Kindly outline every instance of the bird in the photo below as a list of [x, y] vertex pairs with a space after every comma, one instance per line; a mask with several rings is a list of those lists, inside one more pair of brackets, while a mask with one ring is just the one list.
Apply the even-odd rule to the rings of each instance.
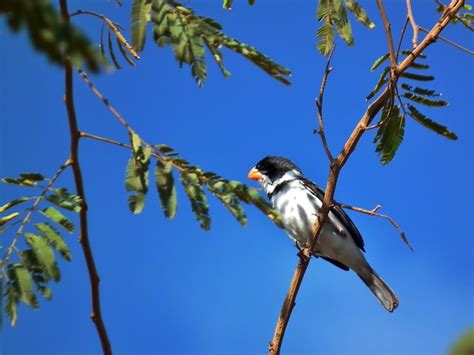
[[[284, 228], [291, 239], [301, 248], [305, 246], [310, 237], [312, 229], [320, 210], [324, 196], [324, 191], [314, 183], [305, 177], [300, 169], [292, 162], [284, 157], [268, 156], [258, 162], [248, 173], [248, 178], [260, 183], [270, 200], [273, 206], [280, 214]], [[364, 257], [364, 241], [359, 231], [352, 220], [338, 204], [334, 204], [329, 213], [325, 223], [312, 251], [312, 255], [323, 259], [346, 271], [350, 269], [356, 273], [387, 311], [392, 312], [398, 307], [399, 300], [394, 292], [373, 269]]]

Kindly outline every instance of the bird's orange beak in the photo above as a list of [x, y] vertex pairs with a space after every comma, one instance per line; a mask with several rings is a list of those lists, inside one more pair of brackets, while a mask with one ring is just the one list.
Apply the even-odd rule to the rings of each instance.
[[249, 179], [252, 180], [258, 181], [263, 178], [263, 176], [261, 172], [257, 169], [254, 167], [249, 171], [248, 176]]

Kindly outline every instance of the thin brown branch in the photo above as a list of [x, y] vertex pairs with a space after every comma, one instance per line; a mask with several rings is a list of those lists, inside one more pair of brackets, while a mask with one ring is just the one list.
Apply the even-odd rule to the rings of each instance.
[[40, 203], [43, 199], [46, 194], [54, 183], [64, 171], [67, 167], [71, 166], [72, 162], [69, 158], [65, 163], [60, 166], [54, 176], [49, 180], [47, 184], [43, 189], [39, 196], [37, 196], [33, 204], [25, 216], [22, 220], [14, 238], [7, 250], [4, 258], [0, 262], [0, 266], [2, 267], [6, 265], [12, 253], [16, 249], [16, 245], [21, 235], [23, 235], [23, 230], [30, 220], [32, 215], [37, 209]]
[[[89, 239], [88, 220], [88, 207], [85, 193], [79, 156], [79, 146], [80, 134], [78, 126], [74, 102], [73, 89], [73, 68], [70, 60], [67, 56], [64, 64], [65, 72], [65, 94], [64, 98], [66, 107], [70, 131], [70, 158], [77, 194], [81, 199], [81, 209], [79, 214], [80, 224], [80, 235], [79, 239], [85, 259], [89, 276], [91, 291], [92, 311], [91, 318], [95, 325], [101, 342], [103, 353], [107, 355], [112, 354], [111, 346], [103, 320], [101, 310], [99, 285], [100, 281], [96, 267]], [[70, 20], [68, 9], [67, 0], [60, 0], [60, 8], [63, 19], [67, 24]]]
[[[447, 38], [440, 35], [438, 38], [439, 39], [460, 50], [463, 51], [468, 54], [473, 55], [474, 55], [474, 51], [464, 47], [460, 45], [455, 42], [448, 39]], [[419, 25], [419, 30], [425, 33], [429, 33], [429, 31], [420, 26]]]
[[402, 239], [403, 241], [412, 252], [414, 251], [406, 235], [401, 229], [398, 224], [391, 216], [383, 214], [381, 214], [377, 212], [381, 207], [382, 206], [378, 205], [373, 209], [371, 210], [367, 210], [362, 208], [344, 204], [339, 204], [342, 208], [348, 209], [361, 213], [385, 219], [391, 223], [394, 228], [395, 228]]
[[[312, 248], [318, 237], [321, 232], [322, 226], [326, 220], [330, 207], [334, 202], [334, 194], [340, 172], [356, 147], [365, 130], [386, 103], [391, 96], [391, 91], [387, 85], [383, 92], [370, 104], [344, 145], [342, 150], [331, 164], [322, 206], [316, 222], [312, 230], [311, 243], [305, 247], [300, 255], [299, 261], [290, 285], [277, 322], [274, 335], [269, 347], [269, 354], [274, 355], [280, 354], [281, 347], [285, 331], [293, 309], [298, 291], [309, 263]], [[412, 64], [416, 57], [432, 43], [434, 42], [441, 32], [464, 4], [464, 0], [452, 0], [441, 17], [428, 34], [421, 42], [401, 63], [397, 65], [394, 71], [396, 81], [400, 75]], [[392, 42], [392, 55], [394, 55], [393, 48]], [[389, 21], [383, 21], [387, 25]], [[388, 40], [392, 37], [387, 35]]]
[[108, 26], [112, 30], [119, 41], [125, 48], [137, 61], [141, 58], [136, 51], [135, 51], [124, 37], [120, 31], [118, 27], [120, 26], [105, 16], [99, 13], [87, 10], [80, 10], [80, 9], [70, 14], [70, 17], [83, 14], [90, 15], [97, 17], [103, 20]]
[[320, 135], [323, 147], [328, 158], [331, 163], [334, 159], [327, 142], [327, 139], [325, 134], [323, 118], [323, 102], [324, 94], [328, 76], [332, 70], [330, 66], [331, 59], [335, 48], [334, 45], [329, 52], [326, 67], [323, 75], [319, 93], [319, 97], [316, 101], [317, 110], [318, 112], [318, 131], [316, 132]]
[[413, 48], [416, 48], [418, 40], [418, 26], [415, 20], [413, 13], [412, 7], [411, 0], [406, 0], [407, 12], [408, 17], [413, 30], [412, 43]]
[[391, 32], [391, 25], [388, 19], [382, 0], [377, 0], [377, 3], [381, 17], [383, 22], [386, 35], [386, 40], [388, 45], [390, 62], [391, 68], [391, 86], [394, 86], [397, 76], [396, 70], [397, 66], [396, 54], [394, 48], [393, 38]]
[[409, 18], [407, 17], [405, 21], [404, 25], [402, 29], [398, 43], [396, 55], [396, 61], [398, 62], [399, 55], [401, 48], [401, 47], [403, 40], [406, 29], [409, 22]]
[[99, 100], [103, 101], [102, 102], [113, 115], [129, 132], [131, 134], [135, 133], [135, 132], [129, 125], [120, 113], [110, 104], [109, 100], [102, 95], [102, 94], [95, 86], [90, 80], [88, 76], [85, 72], [80, 69], [78, 69], [79, 74], [86, 83], [88, 85]]

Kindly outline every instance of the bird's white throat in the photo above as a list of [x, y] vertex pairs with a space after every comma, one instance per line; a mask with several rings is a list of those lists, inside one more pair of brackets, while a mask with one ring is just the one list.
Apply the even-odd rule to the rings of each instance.
[[301, 176], [301, 173], [297, 170], [294, 169], [287, 172], [282, 176], [274, 181], [271, 181], [265, 174], [261, 180], [261, 184], [265, 191], [268, 195], [272, 195], [276, 188], [281, 184], [286, 182], [291, 181]]

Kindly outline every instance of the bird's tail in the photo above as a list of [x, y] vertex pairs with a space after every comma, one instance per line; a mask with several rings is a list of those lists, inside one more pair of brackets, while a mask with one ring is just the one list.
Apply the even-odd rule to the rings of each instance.
[[380, 302], [384, 307], [387, 311], [392, 312], [396, 309], [399, 303], [398, 298], [393, 291], [380, 277], [368, 264], [367, 266], [357, 272], [358, 275]]

